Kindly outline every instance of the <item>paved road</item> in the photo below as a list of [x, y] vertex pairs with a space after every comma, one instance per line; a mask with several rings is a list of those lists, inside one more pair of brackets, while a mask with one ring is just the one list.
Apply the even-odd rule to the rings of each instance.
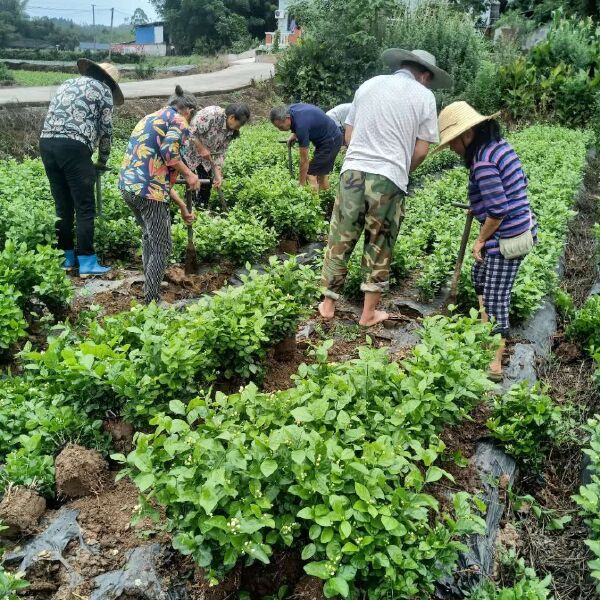
[[[121, 85], [125, 99], [168, 96], [172, 94], [177, 83], [190, 92], [201, 95], [228, 92], [249, 86], [253, 80], [264, 80], [273, 76], [274, 68], [272, 64], [257, 63], [251, 58], [237, 61], [228, 68], [216, 72], [143, 81], [127, 82]], [[19, 104], [32, 106], [48, 104], [57, 86], [47, 87], [28, 87], [0, 88], [0, 105], [10, 105]]]

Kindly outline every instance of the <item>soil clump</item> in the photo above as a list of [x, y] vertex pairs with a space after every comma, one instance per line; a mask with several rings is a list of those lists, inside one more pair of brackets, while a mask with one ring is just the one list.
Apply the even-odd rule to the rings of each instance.
[[108, 464], [97, 451], [88, 449], [74, 444], [70, 444], [64, 448], [55, 460], [57, 496], [67, 498], [78, 498], [99, 493], [108, 485], [109, 477]]

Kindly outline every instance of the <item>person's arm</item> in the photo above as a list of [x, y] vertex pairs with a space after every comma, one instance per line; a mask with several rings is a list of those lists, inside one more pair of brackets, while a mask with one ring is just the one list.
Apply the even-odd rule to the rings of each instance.
[[345, 130], [345, 146], [349, 146], [350, 143], [352, 138], [353, 130], [353, 126], [349, 125], [346, 125]]
[[288, 144], [290, 145], [294, 145], [298, 140], [297, 135], [294, 133], [292, 133], [289, 137], [287, 141]]
[[181, 216], [183, 220], [187, 225], [191, 225], [195, 219], [195, 215], [189, 212], [185, 202], [183, 201], [174, 188], [171, 188], [170, 193], [170, 198], [176, 203], [179, 208]]
[[354, 122], [356, 114], [356, 97], [358, 94], [357, 90], [354, 101], [351, 105], [344, 121], [345, 129], [345, 139], [344, 141], [346, 146], [349, 146], [352, 137], [354, 126]]
[[111, 92], [107, 90], [101, 100], [99, 130], [98, 155], [98, 164], [104, 167], [107, 163], [110, 155], [112, 143], [112, 123], [114, 102]]
[[473, 254], [476, 261], [482, 262], [483, 258], [481, 252], [484, 247], [486, 242], [496, 233], [508, 211], [508, 202], [498, 169], [496, 165], [489, 163], [482, 163], [473, 167], [473, 178], [479, 188], [479, 192], [485, 204], [486, 212], [486, 219], [480, 228], [480, 232], [473, 247]]
[[307, 184], [308, 179], [309, 161], [310, 163], [309, 154], [309, 147], [300, 147], [299, 152], [300, 157], [299, 180], [299, 184], [303, 186]]
[[187, 133], [181, 121], [175, 120], [171, 125], [164, 138], [159, 150], [164, 161], [167, 166], [174, 169], [183, 176], [187, 185], [192, 191], [196, 191], [200, 188], [200, 184], [198, 176], [192, 172], [182, 159], [181, 150], [181, 145]]
[[411, 160], [410, 173], [420, 166], [427, 156], [429, 151], [430, 143], [421, 139], [417, 139]]
[[410, 172], [414, 171], [425, 159], [428, 155], [430, 144], [437, 143], [439, 139], [438, 130], [436, 103], [434, 95], [430, 93], [429, 101], [423, 108], [416, 138], [415, 147], [411, 159]]

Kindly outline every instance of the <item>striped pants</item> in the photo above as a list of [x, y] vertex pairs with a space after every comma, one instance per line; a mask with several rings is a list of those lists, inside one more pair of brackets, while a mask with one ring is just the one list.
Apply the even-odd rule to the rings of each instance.
[[138, 223], [142, 229], [142, 258], [145, 278], [144, 289], [144, 301], [147, 305], [153, 301], [159, 302], [160, 288], [169, 260], [172, 249], [171, 228], [171, 219], [168, 202], [153, 201], [126, 191], [122, 190], [123, 199], [131, 209]]

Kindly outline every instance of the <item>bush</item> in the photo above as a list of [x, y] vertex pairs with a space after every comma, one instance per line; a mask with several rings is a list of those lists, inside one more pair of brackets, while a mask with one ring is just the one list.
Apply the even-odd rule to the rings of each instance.
[[5, 354], [10, 350], [12, 346], [27, 335], [26, 329], [27, 324], [24, 318], [22, 309], [19, 306], [21, 295], [12, 285], [4, 283], [0, 283], [0, 355]]
[[316, 350], [317, 364], [301, 366], [293, 389], [271, 394], [261, 393], [252, 385], [231, 396], [199, 396], [187, 405], [177, 400], [170, 403], [168, 413], [157, 415], [152, 424], [156, 430], [138, 436], [136, 449], [128, 457], [118, 456], [142, 492], [165, 507], [166, 526], [173, 536], [173, 547], [194, 559], [211, 576], [220, 577], [239, 561], [267, 563], [274, 550], [299, 544], [307, 573], [323, 580], [325, 595], [354, 596], [357, 587], [368, 590], [371, 598], [393, 597], [406, 599], [433, 592], [435, 581], [450, 571], [463, 547], [457, 537], [484, 530], [484, 522], [472, 511], [470, 497], [462, 491], [454, 495], [452, 515], [438, 514], [439, 504], [428, 492], [426, 486], [448, 475], [434, 463], [444, 448], [437, 435], [443, 427], [464, 417], [490, 385], [483, 371], [490, 355], [484, 348], [490, 328], [477, 322], [477, 313], [467, 319], [434, 317], [425, 321], [419, 345], [404, 363], [391, 362], [384, 349], [360, 348], [358, 359], [343, 363], [327, 363], [326, 346]]
[[589, 458], [589, 463], [590, 482], [580, 487], [579, 493], [572, 498], [580, 508], [582, 515], [586, 518], [585, 522], [589, 529], [589, 538], [585, 542], [596, 558], [588, 563], [591, 574], [597, 581], [596, 591], [600, 594], [600, 418], [597, 414], [593, 419], [589, 419], [586, 430], [590, 435], [590, 439], [584, 452]]
[[395, 14], [398, 5], [392, 0], [314, 0], [300, 3], [294, 6], [294, 13], [306, 29], [300, 41], [284, 52], [277, 65], [276, 76], [282, 87], [283, 94], [288, 100], [308, 102], [328, 108], [340, 103], [350, 101], [359, 85], [382, 69], [379, 59], [386, 19]]
[[435, 55], [439, 66], [448, 72], [453, 78], [454, 86], [452, 90], [441, 90], [436, 93], [442, 104], [448, 103], [453, 98], [463, 98], [468, 87], [477, 77], [482, 61], [489, 55], [482, 36], [476, 29], [473, 18], [467, 13], [442, 2], [421, 5], [417, 8], [402, 7], [393, 19], [389, 20], [383, 47], [415, 48], [424, 49]]
[[4, 63], [0, 63], [0, 82], [3, 83], [8, 83], [14, 81], [14, 77], [10, 70]]
[[[514, 581], [513, 585], [509, 586], [498, 587], [490, 581], [487, 581], [469, 594], [467, 600], [552, 600], [551, 590], [550, 592], [551, 577], [549, 574], [541, 581], [536, 574], [534, 569], [526, 566], [523, 558], [513, 560], [510, 556], [509, 561], [503, 559], [503, 568], [509, 567], [511, 572], [510, 574]], [[510, 561], [509, 565], [505, 564]]]
[[390, 46], [425, 49], [434, 54], [440, 66], [450, 72], [455, 82], [454, 92], [443, 91], [438, 94], [442, 100], [463, 95], [468, 83], [476, 76], [481, 60], [488, 55], [483, 39], [475, 28], [471, 16], [444, 3], [420, 5], [416, 8], [409, 8], [393, 2], [373, 0], [366, 1], [352, 0], [318, 0], [317, 2], [303, 3], [295, 11], [306, 26], [306, 33], [298, 43], [286, 51], [277, 66], [277, 76], [282, 85], [284, 95], [290, 100], [309, 102], [326, 107], [349, 101], [360, 84], [383, 70], [379, 57], [383, 49]]
[[595, 295], [589, 298], [581, 309], [577, 310], [571, 322], [566, 331], [566, 336], [582, 344], [587, 351], [592, 355], [596, 351], [600, 350], [600, 296]]
[[486, 424], [494, 437], [502, 442], [508, 454], [519, 460], [539, 469], [551, 445], [557, 441], [562, 433], [567, 431], [570, 422], [565, 411], [556, 405], [545, 389], [537, 384], [530, 388], [527, 381], [511, 388], [508, 393], [495, 399], [493, 414]]

